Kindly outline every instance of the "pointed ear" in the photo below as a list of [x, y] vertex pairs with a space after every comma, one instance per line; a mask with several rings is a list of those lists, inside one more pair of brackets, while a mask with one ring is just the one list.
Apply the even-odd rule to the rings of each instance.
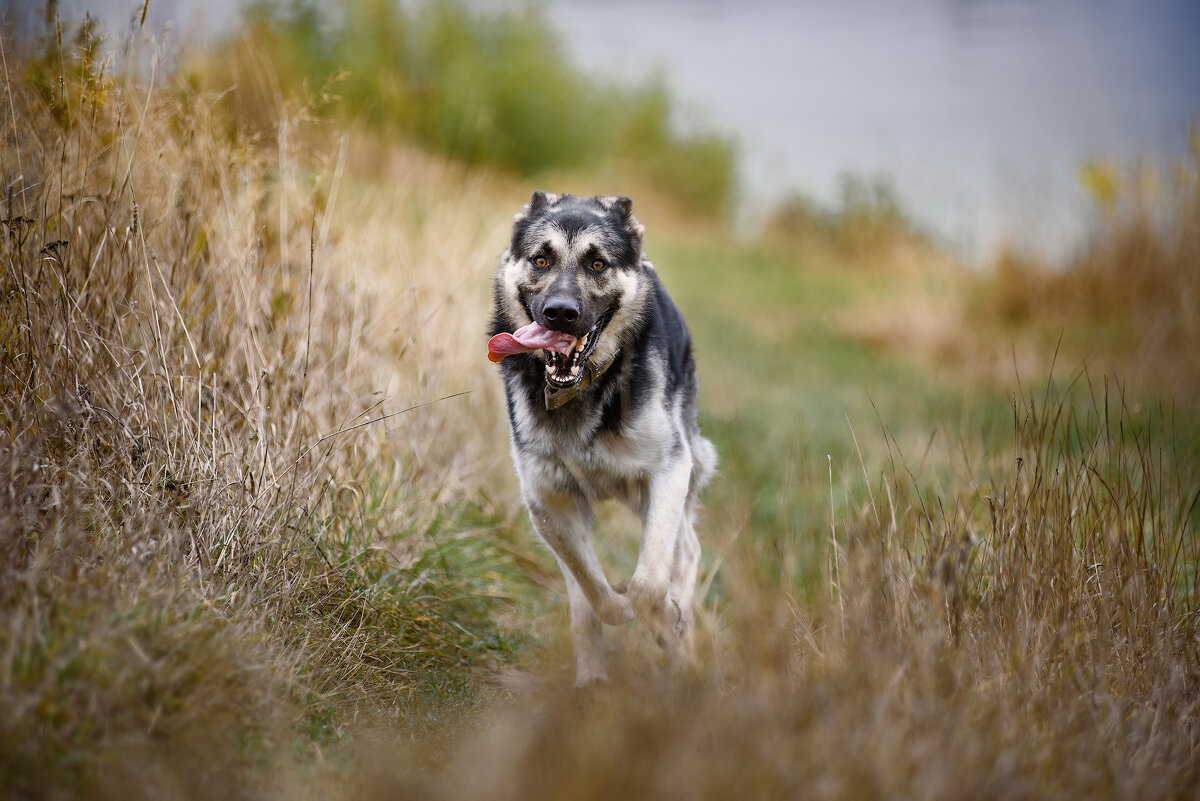
[[560, 195], [539, 190], [532, 191], [529, 201], [514, 218], [514, 222], [520, 222], [529, 218], [533, 212], [543, 206], [557, 202]]
[[632, 199], [626, 196], [616, 196], [611, 199], [612, 207], [620, 215], [623, 220], [628, 220], [632, 215]]
[[607, 199], [611, 202], [611, 207], [623, 224], [627, 231], [635, 238], [639, 251], [644, 234], [644, 228], [632, 213], [632, 199], [626, 196], [618, 196]]

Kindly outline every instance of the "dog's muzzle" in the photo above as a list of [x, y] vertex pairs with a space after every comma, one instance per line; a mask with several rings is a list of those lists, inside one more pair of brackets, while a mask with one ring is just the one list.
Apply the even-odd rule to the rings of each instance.
[[602, 331], [612, 319], [612, 311], [602, 314], [593, 328], [577, 340], [575, 345], [567, 354], [545, 349], [546, 380], [548, 388], [563, 389], [575, 386], [583, 380], [586, 363], [597, 347]]

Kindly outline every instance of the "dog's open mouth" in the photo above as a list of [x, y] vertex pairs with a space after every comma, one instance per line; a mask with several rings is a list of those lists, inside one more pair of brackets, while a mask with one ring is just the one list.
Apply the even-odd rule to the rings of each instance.
[[547, 383], [556, 388], [565, 388], [573, 386], [582, 380], [586, 363], [597, 347], [601, 333], [611, 320], [614, 313], [610, 310], [601, 316], [594, 327], [582, 337], [577, 338], [565, 333], [545, 329], [535, 322], [513, 332], [496, 334], [489, 342], [489, 359], [499, 363], [508, 355], [543, 350]]
[[546, 379], [549, 384], [557, 388], [570, 387], [582, 380], [584, 366], [595, 350], [602, 331], [611, 317], [611, 313], [606, 313], [589, 332], [574, 341], [570, 349], [564, 352], [545, 349]]

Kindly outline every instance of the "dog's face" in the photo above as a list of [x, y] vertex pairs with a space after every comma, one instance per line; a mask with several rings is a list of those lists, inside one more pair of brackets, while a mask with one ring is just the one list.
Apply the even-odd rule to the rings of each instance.
[[603, 365], [611, 362], [621, 345], [620, 336], [635, 321], [645, 302], [642, 256], [643, 228], [632, 214], [632, 201], [626, 197], [580, 198], [537, 191], [515, 219], [510, 245], [501, 260], [497, 285], [497, 300], [508, 318], [515, 323], [535, 322], [547, 329], [566, 333], [578, 339], [574, 349], [565, 354], [542, 350], [547, 381], [554, 386], [569, 387], [582, 380], [584, 364]]

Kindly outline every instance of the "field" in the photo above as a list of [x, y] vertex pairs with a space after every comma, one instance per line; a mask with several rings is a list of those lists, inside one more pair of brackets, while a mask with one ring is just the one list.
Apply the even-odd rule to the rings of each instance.
[[[368, 90], [294, 67], [318, 26], [300, 21], [287, 35], [251, 17], [233, 58], [204, 54], [152, 82], [119, 71], [89, 30], [50, 31], [37, 49], [6, 49], [2, 158], [6, 235], [0, 245], [0, 794], [16, 798], [1042, 798], [1182, 798], [1200, 795], [1200, 361], [1200, 149], [1153, 201], [1094, 166], [1088, 174], [1102, 210], [1092, 241], [1067, 265], [1041, 265], [1015, 248], [987, 272], [964, 270], [884, 202], [834, 210], [787, 206], [760, 238], [739, 237], [725, 222], [731, 153], [717, 137], [672, 143], [659, 87], [619, 96], [567, 78], [549, 96], [642, 106], [617, 150], [592, 152], [587, 162], [525, 163], [529, 154], [442, 135], [463, 94], [409, 96], [407, 72], [388, 79], [407, 117], [357, 111], [355, 96]], [[511, 471], [499, 379], [484, 352], [490, 276], [514, 213], [534, 186], [583, 194], [629, 193], [647, 230], [647, 250], [694, 330], [701, 384], [701, 425], [722, 456], [699, 529], [704, 551], [693, 654], [672, 671], [640, 624], [608, 630], [613, 681], [584, 693], [573, 692], [565, 593], [552, 558], [531, 534]], [[480, 46], [526, 46], [451, 4], [424, 4], [424, 16], [388, 18], [442, 42], [438, 65]], [[611, 576], [627, 577], [637, 553], [634, 521], [615, 510], [600, 516], [600, 549]], [[629, 154], [649, 140], [680, 159], [649, 176]], [[698, 176], [692, 204], [660, 186], [672, 173]], [[460, 43], [427, 32], [470, 30], [483, 39]], [[333, 42], [325, 68], [347, 57]], [[159, 62], [140, 50], [127, 63]]]

